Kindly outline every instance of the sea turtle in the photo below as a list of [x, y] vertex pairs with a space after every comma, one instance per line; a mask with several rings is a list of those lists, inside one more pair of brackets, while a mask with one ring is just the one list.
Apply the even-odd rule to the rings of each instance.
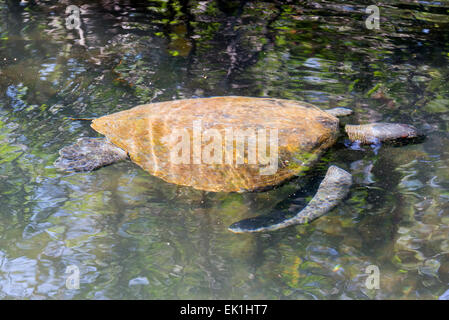
[[[60, 149], [60, 156], [55, 163], [55, 167], [68, 171], [90, 171], [128, 158], [150, 173], [168, 182], [214, 192], [233, 192], [262, 191], [302, 174], [315, 163], [323, 152], [335, 143], [339, 134], [339, 117], [353, 113], [350, 109], [342, 108], [323, 110], [309, 103], [282, 99], [228, 96], [205, 98], [187, 99], [141, 105], [131, 109], [93, 119], [91, 127], [107, 138], [81, 138], [74, 144]], [[338, 204], [348, 194], [352, 181], [351, 174], [333, 164], [328, 170], [315, 195], [309, 203], [293, 217], [274, 218], [268, 221], [261, 222], [256, 219], [248, 219], [232, 224], [228, 229], [237, 233], [274, 230], [296, 224], [307, 223], [325, 214]], [[345, 131], [355, 146], [362, 144], [378, 144], [383, 141], [419, 137], [418, 130], [411, 125], [392, 123], [374, 123], [362, 125], [345, 125]]]

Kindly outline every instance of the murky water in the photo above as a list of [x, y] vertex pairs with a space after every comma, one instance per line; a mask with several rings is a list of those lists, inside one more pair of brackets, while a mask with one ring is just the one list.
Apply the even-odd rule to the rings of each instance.
[[[81, 8], [81, 28], [70, 30], [66, 28], [66, 5], [51, 1], [39, 3], [2, 0], [0, 10], [0, 298], [5, 299], [210, 299], [436, 299], [449, 289], [449, 25], [449, 1], [396, 1], [380, 3], [380, 30], [365, 27], [366, 7], [353, 1], [307, 1], [300, 5], [253, 1], [141, 1], [100, 1], [95, 4], [69, 1]], [[326, 108], [343, 105], [356, 111], [345, 123], [365, 123], [375, 121], [395, 121], [413, 124], [425, 132], [428, 138], [422, 143], [403, 146], [384, 145], [376, 155], [369, 147], [362, 151], [348, 150], [341, 139], [311, 172], [311, 179], [295, 180], [268, 192], [247, 194], [206, 193], [165, 183], [126, 161], [91, 173], [69, 174], [59, 172], [52, 166], [59, 149], [82, 136], [96, 136], [88, 121], [74, 121], [69, 118], [94, 117], [124, 110], [141, 103], [221, 95], [267, 96], [301, 100]], [[227, 232], [227, 226], [236, 221], [290, 206], [289, 195], [309, 197], [331, 162], [353, 172], [356, 182], [349, 197], [331, 213], [308, 225], [292, 227], [272, 233], [240, 235]], [[366, 287], [367, 266], [378, 266], [380, 274], [380, 290]], [[67, 289], [67, 266], [80, 268], [80, 289]]]

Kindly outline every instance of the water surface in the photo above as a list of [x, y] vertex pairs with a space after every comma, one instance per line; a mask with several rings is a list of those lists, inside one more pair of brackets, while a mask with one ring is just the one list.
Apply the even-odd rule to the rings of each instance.
[[[51, 1], [39, 3], [2, 0], [0, 10], [0, 299], [436, 299], [449, 289], [449, 69], [449, 1], [387, 1], [380, 3], [380, 30], [368, 30], [365, 25], [367, 1], [304, 1], [300, 4], [256, 1], [100, 1], [95, 3], [69, 2], [81, 8], [81, 31], [66, 29], [66, 5]], [[325, 109], [337, 106], [350, 107], [356, 112], [345, 123], [366, 123], [374, 121], [395, 121], [413, 124], [427, 134], [425, 142], [402, 146], [384, 145], [377, 154], [368, 148], [364, 151], [347, 150], [342, 137], [305, 179], [297, 179], [265, 193], [234, 194], [206, 193], [166, 183], [127, 161], [90, 173], [70, 174], [58, 172], [53, 165], [59, 149], [83, 136], [97, 136], [86, 121], [74, 121], [69, 118], [98, 117], [144, 103], [220, 95], [266, 96], [307, 101]], [[330, 162], [351, 171], [356, 181], [348, 198], [332, 212], [310, 224], [262, 234], [235, 235], [227, 231], [227, 226], [236, 221], [290, 206], [292, 197], [310, 198]], [[380, 269], [380, 289], [367, 289], [365, 269], [372, 264]], [[66, 289], [66, 267], [73, 265], [80, 269], [80, 289]]]

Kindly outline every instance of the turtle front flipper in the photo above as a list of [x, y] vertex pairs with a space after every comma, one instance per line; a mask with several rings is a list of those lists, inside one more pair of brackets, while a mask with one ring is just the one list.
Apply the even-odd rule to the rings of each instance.
[[290, 218], [284, 218], [282, 213], [277, 212], [268, 219], [261, 219], [258, 217], [242, 220], [231, 225], [228, 229], [235, 233], [240, 233], [257, 232], [278, 230], [293, 225], [308, 223], [325, 214], [334, 208], [340, 201], [346, 197], [352, 184], [352, 177], [350, 173], [336, 166], [331, 166], [328, 170], [324, 179], [320, 184], [316, 194], [305, 207], [294, 216]]
[[128, 158], [127, 152], [111, 143], [105, 138], [79, 138], [76, 143], [65, 147], [59, 151], [60, 157], [55, 161], [54, 166], [59, 169], [65, 171], [85, 172], [92, 171], [99, 168]]

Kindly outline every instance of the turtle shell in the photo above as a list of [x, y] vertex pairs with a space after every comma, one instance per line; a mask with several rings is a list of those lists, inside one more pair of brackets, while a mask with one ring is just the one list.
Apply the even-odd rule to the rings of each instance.
[[128, 152], [131, 160], [150, 173], [168, 182], [208, 191], [238, 192], [259, 190], [276, 185], [306, 170], [321, 154], [327, 148], [335, 143], [338, 131], [338, 119], [314, 106], [303, 102], [280, 99], [230, 96], [179, 100], [142, 105], [93, 120], [92, 128], [104, 135], [114, 144]]

